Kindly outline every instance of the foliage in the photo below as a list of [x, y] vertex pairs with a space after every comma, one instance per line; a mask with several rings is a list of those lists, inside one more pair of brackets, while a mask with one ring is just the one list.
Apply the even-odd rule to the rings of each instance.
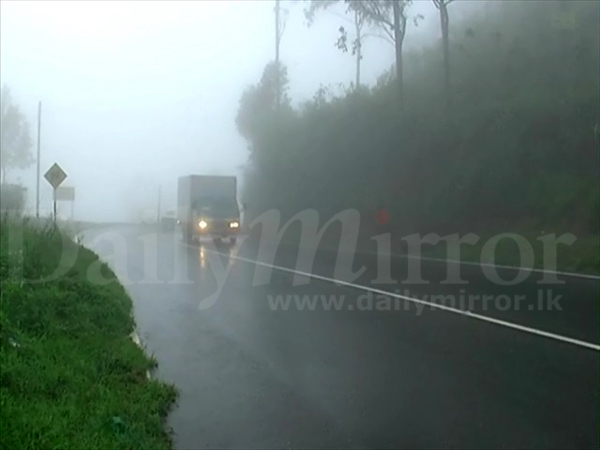
[[277, 82], [279, 78], [281, 93], [281, 106], [285, 109], [290, 109], [290, 100], [287, 94], [288, 84], [287, 70], [284, 65], [277, 66], [277, 63], [271, 62], [265, 67], [260, 82], [256, 85], [248, 87], [244, 92], [240, 101], [240, 107], [236, 119], [236, 123], [240, 134], [251, 142], [264, 132], [268, 132], [268, 129], [277, 119], [278, 112], [277, 107]]
[[4, 184], [0, 184], [0, 211], [5, 211], [20, 214], [24, 209], [26, 198], [26, 189], [20, 185], [2, 183]]
[[[346, 13], [353, 16], [354, 29], [354, 38], [351, 42], [352, 54], [356, 59], [356, 87], [360, 87], [360, 71], [362, 55], [362, 45], [365, 38], [374, 34], [363, 32], [363, 29], [379, 29], [383, 34], [378, 36], [385, 38], [394, 45], [395, 49], [396, 63], [395, 62], [396, 81], [399, 91], [398, 99], [401, 105], [403, 100], [403, 44], [406, 32], [409, 8], [413, 0], [344, 0], [343, 2], [346, 6]], [[336, 0], [312, 0], [305, 12], [310, 26], [313, 22], [317, 12], [326, 10], [340, 2]], [[342, 25], [339, 29], [340, 35], [335, 44], [338, 49], [348, 52], [348, 32]], [[419, 15], [413, 18], [415, 26], [423, 16]]]
[[326, 218], [345, 208], [355, 208], [362, 212], [364, 232], [368, 232], [374, 212], [385, 207], [393, 215], [389, 230], [396, 234], [412, 232], [485, 232], [531, 230], [573, 231], [578, 236], [598, 234], [598, 150], [595, 132], [599, 118], [599, 41], [600, 5], [596, 2], [565, 2], [525, 2], [495, 2], [493, 14], [472, 16], [467, 23], [454, 25], [450, 40], [453, 100], [450, 112], [443, 107], [445, 85], [439, 81], [444, 57], [438, 46], [406, 54], [404, 108], [398, 106], [395, 81], [385, 73], [376, 86], [332, 97], [321, 91], [300, 109], [266, 117], [244, 136], [248, 139], [253, 157], [247, 171], [246, 194], [254, 214], [276, 207], [289, 217], [303, 208], [315, 208]]
[[25, 117], [18, 107], [13, 102], [12, 96], [9, 88], [5, 85], [2, 89], [0, 106], [0, 171], [2, 178], [2, 183], [6, 183], [6, 174], [11, 169], [29, 167], [34, 161], [31, 151], [32, 146], [32, 142], [29, 129], [29, 125]]

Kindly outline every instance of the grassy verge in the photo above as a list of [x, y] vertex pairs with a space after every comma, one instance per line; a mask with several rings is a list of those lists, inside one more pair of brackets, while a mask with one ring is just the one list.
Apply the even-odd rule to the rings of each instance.
[[[556, 270], [562, 271], [596, 275], [600, 275], [600, 241], [598, 236], [589, 236], [587, 237], [579, 238], [571, 245], [559, 244], [557, 248]], [[487, 236], [481, 236], [476, 245], [462, 244], [460, 250], [460, 259], [467, 262], [486, 263], [491, 263], [499, 265], [522, 266], [521, 253], [516, 243], [511, 239], [503, 239], [498, 242], [494, 255], [484, 251], [484, 244], [495, 235], [491, 234]], [[537, 239], [540, 235], [529, 233], [517, 233], [529, 243], [534, 268], [544, 269], [544, 250], [542, 241]], [[435, 246], [423, 245], [422, 256], [444, 259], [448, 257], [445, 242]]]
[[[176, 397], [175, 387], [147, 378], [146, 373], [156, 365], [129, 337], [134, 328], [131, 301], [111, 270], [92, 252], [72, 242], [50, 226], [21, 225], [2, 219], [0, 235], [0, 278], [2, 283], [0, 306], [0, 448], [13, 449], [71, 448], [76, 449], [168, 449], [172, 447], [170, 435], [164, 425], [164, 420]], [[65, 273], [53, 280], [35, 283], [22, 280], [37, 280], [54, 272], [58, 268]], [[23, 246], [13, 244], [20, 229], [23, 237]], [[90, 279], [105, 280], [102, 285]]]

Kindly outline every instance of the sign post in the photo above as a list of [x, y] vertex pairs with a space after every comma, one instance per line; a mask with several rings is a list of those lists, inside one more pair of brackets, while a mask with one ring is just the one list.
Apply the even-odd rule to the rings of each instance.
[[66, 179], [67, 175], [61, 167], [55, 162], [47, 171], [44, 176], [53, 188], [53, 219], [56, 224], [57, 213], [56, 210], [57, 193], [57, 189], [64, 180]]
[[71, 186], [60, 186], [55, 190], [56, 196], [56, 201], [67, 201], [71, 202], [71, 222], [73, 222], [74, 216], [74, 208], [75, 192], [75, 188]]
[[38, 122], [37, 145], [37, 150], [36, 171], [37, 169], [36, 176], [36, 218], [40, 219], [39, 218], [39, 203], [40, 181], [40, 150], [41, 128], [41, 119], [42, 105], [41, 100], [38, 104]]

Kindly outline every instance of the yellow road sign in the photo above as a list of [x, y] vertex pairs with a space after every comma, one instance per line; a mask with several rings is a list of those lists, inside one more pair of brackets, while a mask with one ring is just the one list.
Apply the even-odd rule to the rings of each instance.
[[61, 167], [55, 162], [47, 171], [44, 176], [46, 179], [52, 186], [55, 189], [66, 179], [67, 175]]

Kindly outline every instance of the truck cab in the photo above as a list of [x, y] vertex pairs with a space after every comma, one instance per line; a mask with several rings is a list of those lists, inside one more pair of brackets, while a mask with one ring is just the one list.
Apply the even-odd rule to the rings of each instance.
[[178, 210], [177, 214], [184, 240], [188, 242], [204, 237], [208, 237], [214, 240], [222, 240], [227, 238], [230, 242], [234, 243], [241, 229], [240, 216], [240, 210], [237, 200], [237, 179], [233, 176], [189, 175], [179, 178], [178, 189]]
[[234, 243], [240, 230], [240, 209], [235, 199], [229, 198], [201, 198], [193, 205], [194, 219], [194, 234], [199, 237], [204, 236], [208, 236], [214, 239], [220, 239], [227, 238]]

